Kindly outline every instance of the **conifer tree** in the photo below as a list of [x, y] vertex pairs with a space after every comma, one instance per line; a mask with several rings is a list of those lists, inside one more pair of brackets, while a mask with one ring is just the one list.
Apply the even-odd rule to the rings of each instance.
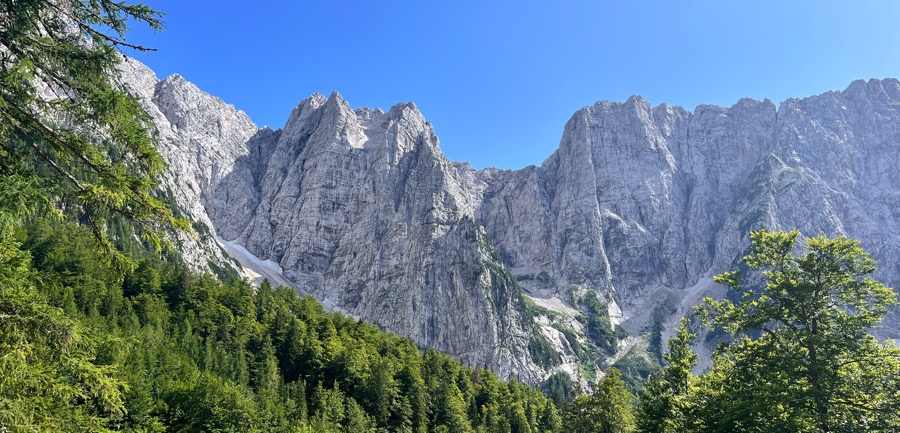
[[59, 199], [92, 230], [99, 245], [124, 265], [126, 258], [114, 249], [105, 232], [107, 220], [115, 215], [132, 221], [144, 238], [158, 248], [162, 242], [161, 229], [172, 226], [188, 229], [187, 222], [174, 218], [169, 207], [152, 195], [165, 165], [151, 138], [149, 118], [136, 100], [116, 80], [116, 69], [123, 56], [122, 49], [148, 50], [125, 40], [129, 24], [140, 23], [159, 30], [162, 26], [158, 13], [145, 5], [108, 0], [1, 0], [0, 5], [0, 139], [3, 143], [0, 154], [0, 199], [12, 207], [44, 203], [46, 210], [55, 211]]
[[687, 330], [687, 319], [682, 319], [681, 324], [673, 338], [668, 342], [669, 350], [664, 356], [667, 366], [656, 375], [650, 378], [639, 398], [637, 417], [637, 431], [644, 433], [690, 433], [694, 424], [691, 410], [694, 396], [695, 380], [691, 370], [697, 363], [698, 357], [689, 346], [696, 336]]
[[584, 394], [578, 396], [569, 408], [565, 422], [568, 431], [574, 433], [626, 433], [634, 431], [635, 423], [632, 405], [633, 397], [626, 387], [619, 370], [612, 368], [607, 371], [606, 375], [595, 387], [594, 393], [590, 395]]

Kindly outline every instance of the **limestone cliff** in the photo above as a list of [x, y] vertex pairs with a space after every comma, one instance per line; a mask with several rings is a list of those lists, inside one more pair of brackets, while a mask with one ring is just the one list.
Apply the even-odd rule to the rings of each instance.
[[286, 278], [302, 290], [345, 311], [409, 337], [424, 347], [433, 347], [472, 365], [487, 366], [506, 376], [513, 374], [531, 382], [541, 378], [526, 353], [532, 330], [525, 316], [521, 293], [493, 249], [484, 229], [474, 221], [475, 198], [462, 185], [457, 170], [442, 154], [432, 128], [413, 104], [397, 105], [385, 113], [379, 110], [353, 110], [336, 92], [327, 98], [317, 94], [299, 104], [280, 132], [262, 130], [249, 145], [250, 154], [239, 159], [230, 175], [224, 178], [207, 206], [220, 237], [244, 246], [253, 255], [279, 263]]
[[[900, 234], [897, 229], [900, 215], [900, 82], [890, 79], [853, 82], [845, 91], [786, 101], [777, 108], [772, 102], [743, 99], [732, 107], [700, 106], [693, 113], [663, 104], [656, 107], [636, 96], [623, 103], [601, 102], [578, 111], [565, 127], [559, 150], [540, 166], [512, 172], [486, 171], [478, 174], [485, 185], [477, 220], [487, 228], [506, 263], [519, 275], [548, 272], [550, 284], [523, 283], [543, 293], [559, 293], [571, 284], [609, 292], [624, 311], [622, 326], [634, 334], [645, 328], [648, 314], [663, 303], [681, 311], [698, 299], [694, 290], [704, 278], [731, 268], [749, 244], [748, 231], [755, 228], [798, 229], [805, 235], [843, 235], [858, 239], [881, 264], [877, 277], [895, 286], [900, 280]], [[895, 315], [880, 333], [894, 338], [900, 335]], [[703, 285], [712, 292], [716, 285]]]
[[[293, 110], [282, 130], [258, 129], [244, 114], [176, 76], [159, 81], [148, 68], [133, 61], [123, 65], [123, 80], [144, 103], [157, 125], [162, 152], [172, 167], [166, 186], [179, 206], [206, 231], [201, 237], [181, 239], [189, 262], [200, 268], [231, 263], [213, 239], [218, 239], [248, 268], [312, 295], [325, 303], [468, 362], [535, 383], [556, 370], [578, 375], [579, 364], [610, 365], [659, 319], [670, 324], [706, 294], [722, 295], [708, 277], [731, 268], [748, 245], [749, 229], [800, 229], [804, 235], [843, 235], [859, 239], [880, 263], [879, 278], [893, 285], [900, 281], [900, 82], [891, 79], [853, 82], [846, 90], [781, 103], [743, 99], [732, 107], [700, 106], [691, 111], [634, 97], [623, 103], [601, 102], [578, 111], [565, 126], [558, 150], [541, 165], [513, 171], [492, 169], [478, 171], [463, 163], [452, 163], [443, 156], [433, 129], [414, 104], [398, 104], [387, 111], [353, 108], [337, 94], [311, 96]], [[586, 293], [599, 293], [615, 325], [630, 333], [605, 352], [577, 350], [592, 343], [585, 332], [585, 307], [572, 304]], [[900, 337], [900, 324], [894, 315], [880, 334]]]

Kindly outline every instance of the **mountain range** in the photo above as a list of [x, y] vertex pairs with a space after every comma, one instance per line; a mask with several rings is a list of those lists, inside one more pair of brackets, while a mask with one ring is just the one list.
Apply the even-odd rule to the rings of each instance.
[[[629, 355], [651, 358], [682, 316], [704, 297], [726, 295], [711, 277], [736, 266], [748, 246], [751, 229], [799, 229], [803, 236], [840, 235], [858, 239], [880, 264], [875, 277], [897, 288], [900, 276], [900, 80], [855, 81], [844, 90], [779, 103], [743, 99], [730, 107], [700, 105], [692, 111], [664, 104], [655, 106], [637, 95], [622, 103], [603, 101], [576, 111], [564, 128], [558, 149], [540, 165], [516, 170], [476, 169], [444, 157], [433, 127], [413, 103], [397, 104], [388, 110], [353, 108], [336, 92], [327, 97], [315, 94], [299, 103], [281, 129], [258, 128], [247, 115], [176, 75], [161, 80], [146, 66], [130, 60], [120, 67], [121, 82], [141, 100], [154, 122], [160, 150], [170, 165], [162, 190], [194, 224], [194, 234], [175, 234], [186, 262], [198, 269], [214, 271], [231, 268], [250, 278], [291, 286], [336, 310], [366, 320], [463, 361], [530, 383], [539, 383], [560, 372], [585, 381]], [[892, 314], [877, 332], [883, 338], [900, 338], [900, 315]]]

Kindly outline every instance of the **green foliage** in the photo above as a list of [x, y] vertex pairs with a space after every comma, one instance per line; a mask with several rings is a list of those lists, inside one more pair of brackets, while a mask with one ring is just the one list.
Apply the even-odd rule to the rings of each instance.
[[668, 365], [657, 375], [650, 378], [639, 398], [637, 422], [638, 431], [644, 433], [684, 433], [692, 431], [692, 398], [695, 394], [696, 382], [691, 370], [697, 363], [697, 355], [691, 351], [690, 344], [697, 336], [687, 331], [687, 320], [683, 319], [676, 335], [669, 342], [669, 352], [663, 356]]
[[897, 304], [897, 295], [889, 288], [865, 275], [875, 272], [875, 263], [853, 239], [820, 237], [808, 239], [802, 249], [796, 245], [799, 233], [758, 231], [751, 233], [752, 247], [742, 260], [749, 270], [762, 274], [765, 286], [761, 288], [747, 287], [739, 271], [724, 273], [715, 279], [743, 295], [740, 302], [705, 300], [697, 313], [708, 328], [720, 328], [735, 337], [716, 352], [711, 370], [696, 378], [690, 372], [697, 359], [688, 346], [693, 337], [682, 325], [665, 358], [669, 364], [660, 375], [651, 380], [641, 398], [638, 423], [642, 432], [894, 432], [900, 430], [900, 351], [891, 343], [879, 343], [868, 331], [877, 326], [889, 307]]
[[161, 398], [167, 403], [163, 424], [174, 431], [192, 431], [238, 432], [259, 431], [256, 418], [256, 405], [251, 396], [234, 383], [214, 374], [206, 372], [187, 378], [167, 388]]
[[558, 365], [562, 362], [560, 355], [553, 346], [551, 342], [544, 336], [536, 324], [533, 329], [533, 337], [529, 342], [528, 348], [532, 361], [536, 364], [548, 368]]
[[607, 370], [606, 376], [595, 386], [594, 393], [590, 395], [579, 395], [569, 407], [565, 422], [567, 431], [573, 433], [627, 433], [635, 430], [635, 420], [632, 406], [633, 396], [626, 388], [620, 372], [614, 368]]
[[49, 306], [43, 296], [34, 289], [34, 275], [29, 254], [21, 249], [7, 226], [0, 233], [0, 429], [11, 431], [106, 431], [105, 422], [108, 418], [122, 415], [125, 410], [122, 395], [125, 383], [117, 377], [115, 367], [94, 362], [98, 348], [103, 339], [78, 323], [67, 318], [60, 309]]
[[652, 342], [652, 336], [641, 336], [628, 352], [612, 365], [613, 367], [621, 371], [623, 379], [630, 392], [639, 393], [650, 376], [658, 372], [661, 368], [660, 362], [651, 348]]
[[662, 305], [656, 307], [653, 312], [650, 333], [650, 339], [648, 347], [648, 352], [654, 356], [657, 360], [661, 362], [664, 360], [662, 347], [663, 343], [662, 339], [663, 323], [666, 317], [676, 312], [675, 307], [667, 302]]
[[601, 349], [608, 354], [612, 354], [616, 352], [619, 340], [622, 335], [614, 329], [609, 316], [607, 306], [602, 303], [595, 292], [589, 291], [580, 300], [579, 304], [583, 306], [586, 310], [586, 315], [584, 319], [585, 332], [588, 338]]
[[173, 217], [168, 207], [152, 195], [165, 166], [149, 134], [149, 118], [137, 102], [114, 79], [116, 66], [121, 61], [120, 49], [127, 47], [143, 49], [126, 43], [124, 37], [127, 27], [139, 22], [160, 29], [159, 14], [143, 4], [134, 5], [111, 0], [71, 1], [34, 0], [0, 1], [0, 139], [4, 144], [0, 151], [0, 198], [2, 208], [22, 210], [24, 203], [43, 203], [42, 209], [58, 213], [60, 204], [93, 232], [95, 242], [120, 265], [126, 263], [106, 235], [107, 221], [115, 215], [126, 217], [144, 239], [159, 249], [162, 238], [160, 229], [171, 226], [187, 229], [187, 222]]
[[[760, 293], [744, 286], [739, 271], [719, 275], [716, 280], [745, 295], [740, 303], [707, 301], [700, 311], [711, 323], [737, 335], [737, 339], [722, 355], [728, 362], [720, 362], [720, 369], [732, 379], [722, 385], [722, 398], [729, 399], [736, 409], [720, 421], [738, 431], [745, 431], [750, 424], [769, 430], [810, 431], [893, 431], [900, 427], [900, 418], [895, 409], [900, 402], [896, 399], [900, 375], [900, 354], [896, 347], [883, 345], [866, 331], [878, 325], [890, 306], [897, 304], [897, 296], [891, 289], [865, 275], [875, 272], [875, 263], [861, 248], [858, 241], [820, 237], [807, 239], [802, 254], [795, 254], [798, 232], [769, 232], [762, 230], [750, 234], [754, 244], [743, 260], [749, 268], [762, 274], [767, 283]], [[758, 338], [748, 337], [758, 333]]]
[[[539, 392], [515, 383], [502, 383], [490, 372], [468, 370], [444, 355], [422, 352], [408, 340], [380, 331], [377, 327], [325, 311], [312, 298], [299, 298], [292, 289], [263, 286], [256, 291], [223, 269], [215, 269], [226, 282], [195, 274], [171, 262], [163, 262], [141, 251], [147, 244], [159, 252], [163, 231], [189, 226], [170, 211], [171, 197], [153, 196], [165, 166], [151, 139], [149, 117], [114, 78], [122, 47], [132, 47], [123, 39], [128, 26], [138, 22], [159, 29], [158, 14], [147, 6], [114, 1], [0, 0], [0, 171], [0, 432], [41, 431], [395, 432], [558, 431], [561, 422], [556, 407]], [[507, 272], [490, 266], [494, 307], [503, 309], [521, 294]], [[56, 221], [35, 217], [46, 214], [57, 215]], [[195, 226], [202, 236], [210, 236], [205, 227]], [[65, 216], [82, 225], [61, 222]]]
[[373, 326], [323, 309], [313, 298], [299, 298], [294, 290], [265, 284], [255, 291], [244, 281], [223, 282], [189, 272], [180, 265], [144, 258], [132, 271], [118, 271], [107, 255], [98, 255], [89, 230], [62, 222], [36, 220], [18, 231], [9, 231], [0, 254], [0, 277], [3, 293], [0, 304], [0, 396], [0, 426], [12, 431], [116, 431], [403, 432], [560, 431], [561, 421], [557, 406], [535, 389], [514, 382], [505, 384], [489, 371], [465, 369], [456, 361], [432, 351], [423, 353], [408, 340], [382, 331]]
[[577, 385], [572, 380], [570, 376], [564, 372], [558, 372], [551, 375], [545, 382], [542, 387], [543, 392], [553, 400], [560, 408], [576, 398], [578, 393]]

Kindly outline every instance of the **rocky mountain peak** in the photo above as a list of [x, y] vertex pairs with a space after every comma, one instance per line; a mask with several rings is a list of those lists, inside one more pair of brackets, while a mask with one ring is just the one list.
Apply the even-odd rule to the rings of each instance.
[[[559, 149], [541, 165], [517, 170], [475, 169], [464, 163], [451, 163], [442, 153], [434, 130], [414, 104], [396, 104], [387, 111], [352, 107], [339, 93], [311, 95], [292, 111], [282, 130], [259, 129], [242, 113], [175, 76], [160, 82], [145, 66], [134, 64], [122, 69], [123, 79], [141, 99], [156, 123], [162, 151], [173, 171], [165, 185], [190, 216], [209, 227], [209, 235], [188, 258], [197, 266], [225, 260], [211, 239], [216, 236], [249, 266], [326, 303], [468, 362], [534, 383], [559, 370], [574, 374], [583, 366], [610, 365], [654, 332], [664, 334], [704, 296], [723, 294], [709, 277], [732, 267], [750, 242], [746, 234], [754, 228], [800, 229], [804, 235], [844, 235], [859, 239], [883, 266], [876, 277], [896, 285], [900, 278], [900, 144], [900, 82], [892, 79], [853, 82], [845, 91], [775, 103], [744, 98], [730, 107], [702, 105], [692, 111], [665, 104], [654, 106], [637, 95], [622, 103], [603, 101], [577, 111], [564, 127]], [[599, 294], [613, 325], [630, 334], [589, 361], [573, 348], [592, 344], [576, 302], [591, 293]], [[900, 336], [900, 325], [892, 315], [881, 335]]]
[[331, 111], [342, 112], [347, 110], [351, 111], [349, 104], [342, 96], [338, 91], [332, 91], [332, 92], [327, 99], [324, 105], [324, 109]]
[[892, 99], [896, 101], [900, 92], [900, 81], [890, 78], [881, 80], [872, 78], [868, 80], [855, 80], [842, 92], [843, 96], [856, 100], [867, 99], [879, 102], [886, 102]]
[[[282, 276], [297, 288], [341, 310], [371, 320], [427, 346], [438, 348], [476, 365], [490, 366], [505, 375], [516, 373], [533, 379], [536, 370], [527, 359], [518, 361], [512, 354], [526, 350], [530, 328], [522, 326], [523, 307], [518, 291], [491, 250], [482, 229], [475, 223], [473, 198], [468, 194], [455, 167], [441, 154], [433, 131], [414, 104], [398, 104], [386, 112], [368, 109], [353, 109], [336, 92], [326, 100], [314, 94], [295, 109], [282, 132], [259, 134], [216, 189], [214, 198], [208, 206], [221, 238], [242, 246], [259, 260], [269, 260], [284, 271]], [[446, 315], [450, 311], [466, 311], [464, 315]]]

